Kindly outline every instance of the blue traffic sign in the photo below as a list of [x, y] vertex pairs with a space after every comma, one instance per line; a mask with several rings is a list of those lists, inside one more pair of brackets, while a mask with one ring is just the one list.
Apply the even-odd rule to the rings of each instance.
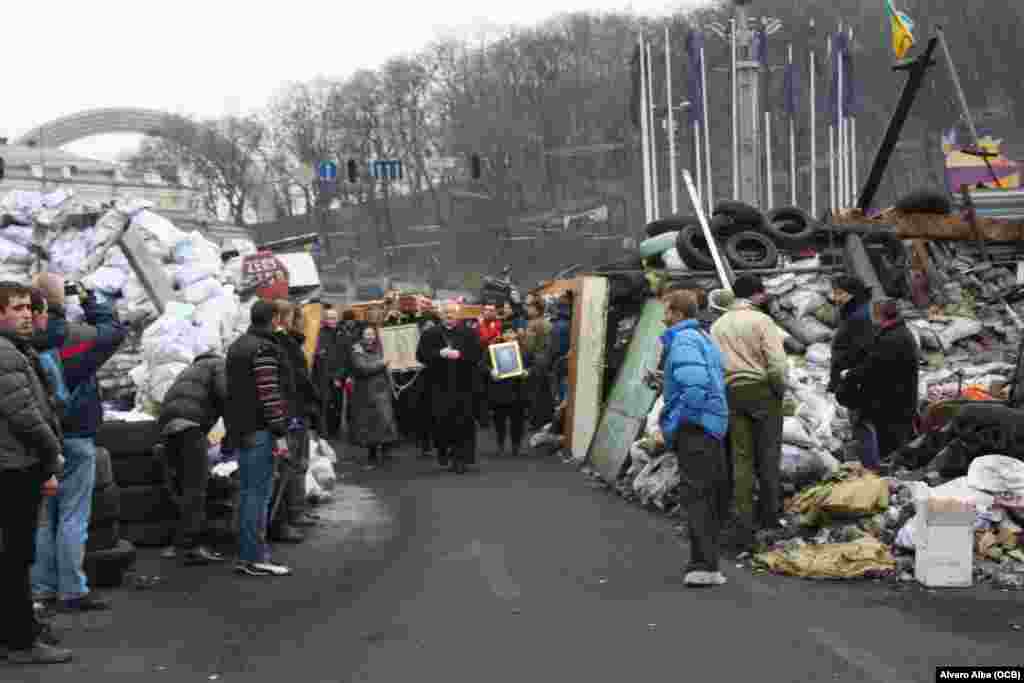
[[326, 181], [334, 181], [337, 177], [337, 163], [330, 161], [323, 161], [319, 163], [318, 170], [320, 179]]
[[370, 162], [370, 173], [371, 177], [375, 178], [402, 179], [402, 162], [399, 160], [375, 160]]

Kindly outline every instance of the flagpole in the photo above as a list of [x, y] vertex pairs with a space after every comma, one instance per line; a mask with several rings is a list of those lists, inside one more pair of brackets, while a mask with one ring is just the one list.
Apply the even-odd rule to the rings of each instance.
[[[795, 123], [796, 109], [794, 108], [789, 114], [789, 141], [790, 163], [790, 206], [796, 206], [796, 191], [797, 187], [796, 174], [796, 154]], [[790, 73], [790, 78], [795, 82], [791, 82], [791, 87], [795, 90], [796, 87], [793, 54], [793, 46], [791, 42], [788, 46], [788, 58]], [[796, 93], [794, 91], [793, 96], [794, 101]], [[795, 105], [795, 101], [791, 102]]]
[[[816, 94], [816, 71], [815, 54], [812, 41], [809, 53], [809, 67], [810, 129], [811, 142], [810, 147], [810, 180], [811, 190], [810, 197], [812, 218], [817, 219], [817, 155]], [[810, 23], [811, 32], [813, 35], [814, 24], [813, 18]]]
[[696, 120], [693, 124], [693, 134], [695, 157], [694, 161], [697, 172], [695, 176], [698, 195], [702, 198], [704, 197], [702, 156], [701, 151], [702, 142], [700, 132], [700, 125]]
[[649, 223], [653, 220], [651, 199], [649, 147], [648, 138], [648, 126], [649, 122], [648, 111], [646, 71], [646, 50], [643, 35], [639, 34], [638, 38], [640, 61], [641, 101], [641, 132], [644, 200], [645, 212], [645, 223]]
[[764, 114], [765, 138], [765, 152], [766, 174], [766, 205], [768, 210], [774, 209], [773, 202], [774, 190], [772, 165], [771, 114], [767, 110]]
[[[838, 130], [837, 144], [838, 156], [837, 160], [838, 168], [839, 201], [842, 205], [836, 208], [844, 208], [847, 200], [846, 153], [845, 117], [843, 108], [844, 80], [843, 75], [845, 55], [842, 50], [836, 50], [834, 54], [836, 58], [838, 67], [838, 80], [836, 109]], [[843, 31], [840, 23], [839, 34]]]
[[737, 66], [737, 23], [735, 17], [730, 20], [731, 58], [731, 80], [732, 102], [732, 164], [733, 186], [733, 200], [738, 201], [740, 196], [739, 161], [738, 101]]
[[[852, 106], [847, 110], [847, 174], [848, 196], [848, 206], [853, 206], [856, 199], [856, 166], [855, 162], [856, 144], [854, 123], [855, 119]], [[846, 54], [848, 59], [853, 45], [853, 29], [851, 24], [848, 28], [847, 50]], [[853, 102], [853, 85], [852, 80], [845, 85], [851, 94], [850, 102], [851, 106]]]
[[859, 190], [858, 186], [859, 182], [857, 158], [856, 117], [851, 117], [850, 122], [850, 128], [852, 141], [851, 148], [851, 165], [853, 181], [853, 199], [855, 200]]
[[677, 214], [679, 210], [678, 205], [678, 188], [676, 175], [677, 171], [676, 154], [675, 125], [672, 94], [671, 47], [670, 40], [670, 31], [668, 26], [665, 26], [665, 36], [666, 52], [665, 56], [666, 72], [666, 97], [668, 109], [667, 118], [668, 122], [670, 179], [671, 209], [673, 214]]
[[830, 122], [828, 132], [829, 156], [829, 201], [832, 212], [835, 213], [837, 209], [836, 186], [836, 178], [835, 173], [836, 169], [835, 158], [835, 126]]
[[655, 220], [660, 219], [660, 208], [659, 185], [657, 158], [657, 145], [656, 122], [654, 110], [653, 65], [651, 55], [651, 44], [646, 43], [648, 74], [648, 96], [649, 104], [648, 111], [650, 120], [649, 125], [650, 134], [649, 139], [651, 150], [650, 156], [651, 162], [651, 176], [653, 215]]
[[[704, 198], [706, 199], [708, 216], [713, 213], [713, 190], [714, 190], [710, 149], [710, 131], [708, 117], [707, 73], [702, 33], [700, 52], [701, 74], [701, 90], [702, 106], [704, 158], [706, 177]], [[698, 175], [700, 170], [698, 167]]]

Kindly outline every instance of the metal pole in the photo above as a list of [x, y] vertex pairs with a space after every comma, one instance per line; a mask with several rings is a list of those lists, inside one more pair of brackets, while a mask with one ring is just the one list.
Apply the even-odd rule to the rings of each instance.
[[845, 120], [843, 108], [843, 97], [844, 89], [843, 68], [844, 57], [842, 53], [835, 53], [838, 67], [838, 81], [836, 106], [838, 130], [837, 135], [837, 146], [838, 156], [837, 160], [838, 182], [839, 208], [846, 204], [846, 165], [845, 160], [846, 156], [845, 149]]
[[[851, 208], [854, 204], [856, 196], [856, 180], [854, 156], [855, 152], [855, 138], [853, 134], [853, 112], [851, 110], [846, 112], [846, 139], [847, 143], [846, 150], [847, 166], [846, 164], [847, 187], [847, 206]], [[848, 26], [848, 30], [847, 51], [852, 50], [853, 42], [853, 31], [852, 26]], [[845, 87], [852, 90], [853, 84], [848, 82]]]
[[693, 134], [695, 157], [696, 178], [697, 186], [697, 192], [702, 198], [704, 195], [704, 191], [702, 179], [703, 177], [703, 170], [701, 149], [702, 143], [700, 132], [700, 125], [696, 120], [693, 124]]
[[678, 214], [678, 194], [675, 125], [672, 94], [671, 50], [669, 26], [665, 26], [665, 54], [666, 76], [666, 98], [668, 110], [667, 114], [669, 143], [670, 190], [671, 196], [671, 209], [673, 214]]
[[649, 121], [647, 109], [648, 102], [647, 97], [646, 64], [646, 51], [642, 34], [638, 37], [640, 57], [641, 99], [640, 107], [641, 131], [643, 178], [644, 204], [645, 212], [645, 224], [653, 220], [652, 210], [650, 180], [650, 170], [648, 136], [648, 127]]
[[936, 34], [938, 38], [939, 44], [942, 49], [954, 88], [964, 119], [968, 126], [972, 137], [972, 141], [976, 147], [980, 147], [979, 142], [979, 136], [969, 109], [965, 95], [962, 89], [960, 81], [945, 38], [942, 26], [936, 28]]
[[836, 193], [835, 158], [835, 133], [834, 126], [830, 123], [828, 131], [829, 159], [829, 205], [834, 214], [837, 208]]
[[771, 132], [771, 114], [767, 110], [764, 114], [765, 136], [766, 189], [766, 206], [769, 211], [773, 208], [774, 187], [773, 182]]
[[739, 140], [738, 107], [737, 58], [737, 21], [733, 17], [730, 21], [731, 55], [731, 78], [732, 100], [732, 132], [733, 136], [732, 145], [733, 200], [739, 201], [740, 189], [739, 166]]
[[714, 190], [710, 149], [710, 132], [708, 116], [707, 70], [703, 42], [700, 50], [701, 68], [701, 81], [702, 105], [704, 158], [706, 177], [704, 197], [707, 203], [707, 209], [710, 215], [713, 209], [713, 194]]
[[[796, 176], [796, 149], [795, 126], [795, 110], [790, 113], [789, 122], [790, 186], [790, 202], [791, 206], [796, 206], [797, 201], [796, 196], [797, 185]], [[789, 68], [793, 70], [793, 47], [791, 42], [788, 47], [788, 56]]]
[[696, 195], [693, 179], [689, 171], [684, 170], [683, 177], [696, 213], [715, 266], [715, 270], [721, 282], [725, 288], [732, 292], [733, 273], [727, 262], [722, 259], [718, 247], [703, 211], [700, 207], [700, 200]]
[[851, 161], [852, 167], [853, 189], [854, 194], [851, 198], [851, 205], [855, 201], [858, 190], [859, 181], [857, 157], [856, 117], [854, 117], [850, 119], [850, 127], [852, 141], [851, 148]]
[[[810, 180], [811, 190], [810, 197], [812, 218], [817, 218], [817, 156], [816, 93], [816, 73], [815, 54], [813, 48], [809, 52], [809, 100], [810, 122]], [[812, 33], [814, 24], [812, 19], [811, 24]]]
[[649, 103], [648, 110], [650, 119], [649, 126], [649, 141], [651, 149], [650, 157], [651, 161], [652, 192], [653, 215], [655, 220], [660, 219], [659, 181], [657, 159], [657, 131], [654, 107], [653, 66], [650, 42], [646, 46], [647, 53], [648, 81], [648, 97]]

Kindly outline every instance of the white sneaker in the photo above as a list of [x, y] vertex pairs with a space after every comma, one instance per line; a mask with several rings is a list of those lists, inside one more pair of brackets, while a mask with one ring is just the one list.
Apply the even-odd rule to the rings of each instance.
[[684, 585], [692, 587], [703, 587], [724, 585], [727, 581], [726, 577], [720, 572], [692, 571], [686, 574], [684, 578]]
[[267, 575], [274, 576], [289, 576], [292, 574], [292, 570], [284, 565], [280, 565], [269, 562], [265, 562], [263, 563], [252, 563], [252, 568]]

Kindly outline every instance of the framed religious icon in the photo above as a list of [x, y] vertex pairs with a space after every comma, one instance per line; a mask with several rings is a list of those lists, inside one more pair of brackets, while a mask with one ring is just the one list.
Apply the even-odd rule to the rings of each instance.
[[418, 369], [423, 366], [415, 358], [420, 336], [419, 329], [416, 324], [404, 325], [378, 328], [384, 360], [388, 362], [392, 371], [400, 371]]
[[504, 379], [522, 376], [524, 372], [523, 361], [518, 341], [493, 344], [488, 347], [493, 368], [497, 371], [497, 379]]

